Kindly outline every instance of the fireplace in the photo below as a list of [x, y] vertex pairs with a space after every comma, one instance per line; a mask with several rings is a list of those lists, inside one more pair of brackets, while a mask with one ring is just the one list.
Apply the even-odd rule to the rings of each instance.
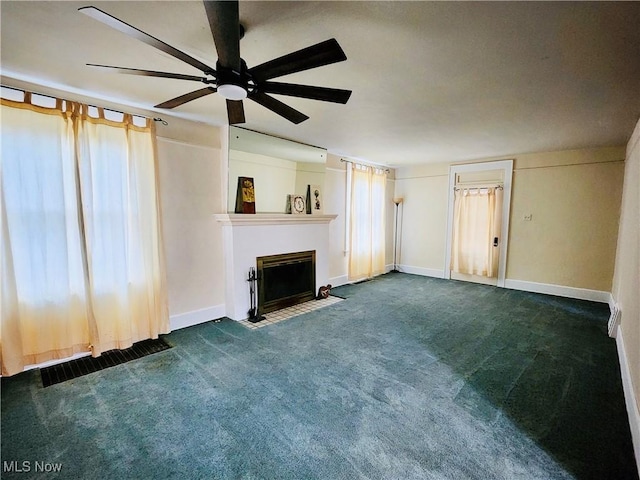
[[310, 300], [315, 298], [316, 284], [316, 254], [315, 250], [300, 252], [257, 257], [258, 297], [258, 315], [264, 314]]
[[331, 283], [329, 276], [330, 253], [330, 222], [336, 218], [336, 214], [310, 215], [272, 214], [216, 214], [215, 218], [223, 229], [223, 244], [225, 263], [225, 315], [234, 320], [245, 320], [252, 305], [250, 290], [247, 286], [247, 273], [256, 266], [256, 259], [265, 256], [273, 256], [285, 252], [298, 252], [315, 251], [315, 276], [314, 287]]

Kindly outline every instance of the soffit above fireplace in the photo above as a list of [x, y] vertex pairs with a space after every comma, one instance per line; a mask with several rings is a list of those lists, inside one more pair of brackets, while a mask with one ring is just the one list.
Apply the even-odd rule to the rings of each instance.
[[327, 224], [336, 218], [337, 214], [312, 215], [276, 214], [215, 214], [214, 218], [224, 226], [242, 226], [265, 225], [291, 225], [314, 224]]

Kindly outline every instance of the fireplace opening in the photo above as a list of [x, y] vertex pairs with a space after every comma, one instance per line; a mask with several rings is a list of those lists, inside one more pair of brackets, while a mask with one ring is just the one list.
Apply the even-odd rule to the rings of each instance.
[[310, 300], [315, 298], [315, 250], [309, 251], [267, 256], [257, 258], [258, 297], [258, 315], [264, 314]]

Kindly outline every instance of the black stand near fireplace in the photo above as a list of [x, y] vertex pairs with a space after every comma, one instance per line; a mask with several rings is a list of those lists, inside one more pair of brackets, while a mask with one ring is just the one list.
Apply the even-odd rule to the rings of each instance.
[[251, 267], [249, 273], [248, 279], [250, 290], [250, 296], [251, 306], [249, 312], [248, 311], [249, 316], [248, 321], [252, 323], [256, 323], [266, 318], [258, 313], [257, 299], [256, 288], [256, 283], [258, 279], [255, 268]]

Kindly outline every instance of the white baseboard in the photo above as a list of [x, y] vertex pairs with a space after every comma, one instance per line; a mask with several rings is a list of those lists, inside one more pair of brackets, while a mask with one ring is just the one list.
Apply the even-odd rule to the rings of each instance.
[[611, 294], [609, 292], [564, 286], [551, 284], [546, 284], [519, 280], [505, 279], [505, 288], [565, 297], [592, 301], [597, 302], [610, 304]]
[[[518, 280], [505, 279], [505, 288], [565, 297], [592, 301], [609, 304], [611, 310], [614, 304], [613, 298], [610, 292], [571, 287]], [[435, 269], [405, 265], [398, 265], [398, 271], [405, 273], [438, 278], [445, 278], [445, 271], [440, 269]]]
[[170, 316], [170, 326], [171, 330], [175, 330], [184, 328], [220, 318], [224, 317], [226, 313], [225, 305], [221, 304], [203, 309]]
[[405, 273], [418, 275], [439, 278], [444, 278], [445, 271], [438, 269], [433, 269], [421, 267], [417, 267], [405, 265], [399, 265], [398, 268], [399, 271]]
[[85, 357], [91, 356], [91, 351], [86, 352], [81, 352], [65, 358], [60, 359], [56, 359], [48, 361], [38, 364], [33, 364], [27, 365], [22, 369], [25, 371], [41, 368], [39, 369], [45, 368], [74, 360]]
[[617, 304], [616, 303], [612, 293], [610, 293], [608, 297], [608, 301], [607, 302], [609, 306], [610, 312], [614, 312], [613, 311]]
[[340, 275], [342, 276], [333, 277], [329, 279], [329, 283], [334, 287], [339, 287], [337, 286], [345, 285], [351, 283], [348, 278], [348, 275]]
[[618, 328], [616, 337], [616, 341], [624, 393], [625, 400], [631, 432], [634, 451], [639, 477], [640, 475], [640, 412], [638, 408], [638, 404], [633, 387], [630, 370], [624, 345], [623, 334], [623, 329]]
[[617, 334], [619, 327], [621, 319], [621, 312], [619, 306], [614, 302], [609, 302], [610, 316], [607, 325], [609, 337], [615, 338]]

